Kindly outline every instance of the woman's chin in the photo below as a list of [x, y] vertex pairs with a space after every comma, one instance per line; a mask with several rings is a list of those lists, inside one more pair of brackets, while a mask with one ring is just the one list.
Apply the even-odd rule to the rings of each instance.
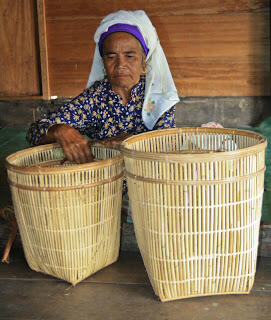
[[121, 84], [129, 82], [131, 82], [131, 78], [127, 75], [121, 75], [114, 77], [114, 81], [117, 85], [117, 83]]
[[116, 87], [121, 88], [131, 89], [137, 82], [131, 81], [131, 78], [128, 76], [119, 76], [121, 77], [114, 78], [114, 81], [110, 81], [112, 88]]

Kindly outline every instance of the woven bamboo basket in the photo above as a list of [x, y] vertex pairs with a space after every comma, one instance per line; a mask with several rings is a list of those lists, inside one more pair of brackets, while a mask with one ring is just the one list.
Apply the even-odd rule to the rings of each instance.
[[257, 258], [258, 239], [264, 181], [266, 140], [263, 136], [247, 131], [224, 129], [198, 128], [183, 128], [162, 130], [145, 133], [127, 139], [122, 143], [131, 210], [137, 242], [154, 291], [162, 301], [166, 301], [191, 297], [208, 295], [249, 293], [253, 285]]
[[120, 226], [123, 172], [123, 157], [119, 151], [97, 146], [92, 147], [93, 154], [98, 161], [81, 165], [71, 164], [63, 165], [64, 154], [60, 146], [56, 144], [51, 144], [27, 149], [14, 153], [6, 158], [6, 165], [15, 213], [18, 224], [26, 259], [29, 265], [33, 270], [51, 275], [69, 282], [74, 285], [104, 267], [114, 262], [118, 259], [120, 243]]

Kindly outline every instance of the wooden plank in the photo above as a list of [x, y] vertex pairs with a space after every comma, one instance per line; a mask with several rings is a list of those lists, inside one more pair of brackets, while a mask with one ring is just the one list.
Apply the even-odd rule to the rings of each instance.
[[197, 59], [190, 58], [188, 59], [179, 59], [179, 67], [176, 67], [173, 62], [169, 59], [169, 65], [172, 65], [171, 69], [178, 92], [180, 96], [266, 96], [270, 95], [270, 70], [262, 71], [263, 65], [261, 62], [252, 64], [251, 61], [239, 59], [235, 61], [223, 58]]
[[0, 96], [31, 96], [40, 95], [41, 87], [40, 88], [39, 67], [39, 62], [37, 46], [35, 12], [35, 4], [34, 0], [1, 0], [0, 13], [1, 24], [0, 33], [0, 66], [1, 70], [0, 85]]
[[95, 44], [93, 39], [94, 33], [99, 23], [99, 19], [91, 20], [73, 20], [72, 22], [64, 20], [58, 21], [47, 21], [47, 25], [49, 49], [49, 58], [50, 84], [52, 92], [52, 95], [63, 97], [71, 97], [77, 95], [85, 88], [90, 70], [95, 48]]
[[46, 24], [45, 7], [44, 0], [37, 0], [37, 11], [38, 17], [39, 39], [40, 54], [41, 70], [42, 92], [43, 99], [48, 100], [50, 99], [50, 90], [49, 77], [48, 56], [47, 39]]
[[[166, 17], [155, 17], [152, 19], [155, 26], [166, 55], [172, 57], [187, 57], [204, 56], [209, 57], [214, 56], [229, 56], [233, 57], [254, 56], [266, 56], [268, 52], [269, 41], [268, 14], [257, 13], [259, 14], [225, 15], [197, 16], [175, 17], [175, 19], [168, 22]], [[94, 49], [94, 45], [93, 35], [99, 23], [98, 18], [95, 22], [91, 19], [87, 20], [76, 20], [47, 21], [48, 35], [48, 40], [50, 44], [50, 59], [55, 60], [64, 59], [65, 61], [74, 60], [87, 60], [89, 51]], [[66, 52], [65, 56], [62, 51]], [[175, 37], [171, 37], [172, 33]]]
[[[187, 96], [253, 96], [270, 95], [270, 39], [269, 18], [267, 13], [245, 13], [230, 15], [192, 16], [178, 17], [168, 22], [165, 17], [154, 17], [153, 21], [157, 26], [157, 31], [164, 49], [180, 95]], [[169, 38], [168, 34], [174, 34], [174, 39]]]
[[[269, 17], [267, 12], [254, 13], [176, 16], [173, 20], [165, 16], [153, 16], [152, 21], [156, 27], [161, 43], [164, 49], [177, 87], [180, 95], [185, 96], [257, 96], [270, 94], [270, 83], [269, 79], [270, 65], [270, 57], [269, 50], [270, 44]], [[90, 70], [94, 49], [93, 35], [99, 23], [100, 19], [89, 18], [81, 19], [63, 17], [59, 20], [52, 19], [47, 21], [48, 40], [50, 45], [49, 56], [49, 66], [51, 78], [51, 85], [52, 95], [63, 96], [75, 96], [84, 89]]]
[[83, 91], [86, 86], [87, 81], [90, 70], [90, 64], [81, 62], [77, 64], [78, 63], [72, 63], [56, 62], [50, 64], [51, 70], [51, 80], [50, 84], [52, 89], [52, 95], [60, 97], [73, 97], [77, 95]]
[[[86, 0], [64, 0], [60, 1], [50, 0], [46, 0], [46, 5], [47, 19], [62, 19], [63, 17], [73, 19], [75, 18], [80, 19], [88, 18], [100, 19], [104, 16], [110, 13], [121, 9], [126, 10], [136, 10], [140, 9], [145, 10], [150, 17], [157, 16], [163, 16], [172, 18], [173, 16], [188, 15], [221, 14], [249, 12], [258, 12], [264, 10], [268, 11], [269, 5], [269, 0], [196, 0], [130, 0], [117, 0], [113, 1], [109, 0], [90, 1]], [[64, 5], [60, 5], [61, 2], [66, 4]]]

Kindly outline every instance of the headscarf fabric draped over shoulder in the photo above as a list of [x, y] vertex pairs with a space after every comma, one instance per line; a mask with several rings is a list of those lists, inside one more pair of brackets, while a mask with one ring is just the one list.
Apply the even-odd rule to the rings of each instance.
[[149, 130], [152, 130], [160, 116], [179, 101], [179, 97], [163, 50], [161, 46], [155, 29], [147, 15], [143, 10], [129, 11], [121, 10], [114, 13], [112, 13], [103, 18], [95, 33], [94, 38], [96, 45], [92, 66], [87, 85], [88, 89], [95, 81], [104, 79], [103, 70], [104, 66], [102, 58], [99, 51], [99, 41], [101, 36], [112, 26], [118, 24], [128, 24], [137, 27], [144, 39], [148, 49], [148, 53], [146, 58], [147, 68], [145, 94], [142, 112], [142, 118], [145, 125]]

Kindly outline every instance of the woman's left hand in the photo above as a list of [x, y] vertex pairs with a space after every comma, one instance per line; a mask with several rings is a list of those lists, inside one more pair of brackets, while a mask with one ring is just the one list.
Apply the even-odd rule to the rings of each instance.
[[119, 149], [122, 142], [129, 137], [133, 135], [134, 134], [128, 133], [122, 133], [117, 135], [106, 139], [102, 141], [99, 141], [99, 143], [109, 148], [112, 148]]
[[205, 123], [201, 125], [201, 127], [212, 128], [224, 128], [221, 124], [213, 121], [211, 122]]

